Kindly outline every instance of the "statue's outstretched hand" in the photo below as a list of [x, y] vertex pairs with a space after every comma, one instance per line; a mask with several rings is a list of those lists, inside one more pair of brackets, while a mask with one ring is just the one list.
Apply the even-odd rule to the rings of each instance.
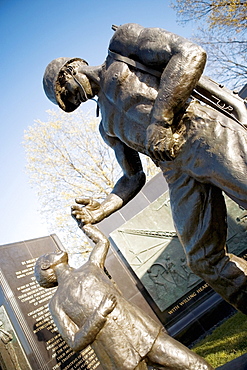
[[104, 296], [99, 306], [99, 311], [101, 315], [105, 317], [110, 313], [112, 312], [115, 307], [117, 303], [116, 297], [112, 294], [108, 294]]
[[104, 210], [100, 203], [92, 199], [79, 198], [75, 200], [77, 204], [79, 204], [83, 206], [75, 205], [71, 207], [71, 214], [73, 218], [77, 221], [79, 228], [83, 227], [83, 225], [88, 224], [94, 224], [100, 221], [104, 218]]

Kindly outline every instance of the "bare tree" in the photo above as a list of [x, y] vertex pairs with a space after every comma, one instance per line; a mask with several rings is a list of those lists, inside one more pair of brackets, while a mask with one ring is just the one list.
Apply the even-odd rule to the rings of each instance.
[[209, 1], [201, 0], [177, 0], [173, 3], [173, 7], [177, 12], [182, 22], [186, 22], [192, 20], [206, 20], [210, 28], [217, 27], [224, 27], [233, 28], [238, 31], [246, 29], [247, 25], [247, 2], [238, 0], [207, 0]]
[[172, 6], [176, 10], [180, 22], [184, 23], [192, 21], [199, 25], [198, 29], [193, 40], [204, 47], [208, 54], [207, 74], [218, 81], [227, 84], [229, 88], [236, 89], [241, 88], [247, 81], [247, 42], [246, 38], [247, 18], [247, 1], [232, 0], [228, 1], [224, 0], [214, 0], [210, 1], [196, 0], [175, 0]]

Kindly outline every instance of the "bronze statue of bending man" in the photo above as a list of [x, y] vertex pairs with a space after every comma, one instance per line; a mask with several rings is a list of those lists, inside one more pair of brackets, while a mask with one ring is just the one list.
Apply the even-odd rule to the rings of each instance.
[[[101, 203], [86, 199], [77, 199], [78, 205], [72, 207], [72, 213], [82, 225], [89, 223], [97, 223], [130, 201], [140, 190], [145, 182], [145, 178], [138, 152], [146, 154], [160, 167], [169, 186], [171, 205], [174, 223], [179, 237], [187, 255], [187, 261], [193, 272], [200, 276], [225, 299], [242, 312], [247, 313], [247, 292], [246, 261], [226, 252], [226, 237], [227, 231], [225, 203], [222, 192], [224, 192], [242, 207], [247, 208], [247, 181], [246, 160], [247, 132], [244, 127], [210, 107], [189, 98], [203, 72], [206, 60], [206, 54], [202, 48], [183, 38], [159, 28], [144, 28], [137, 24], [125, 24], [117, 28], [109, 44], [109, 54], [103, 64], [97, 67], [88, 66], [86, 62], [79, 58], [59, 58], [49, 63], [44, 76], [44, 86], [47, 96], [65, 111], [70, 112], [77, 108], [81, 103], [97, 95], [101, 115], [100, 132], [106, 143], [114, 149], [119, 164], [123, 171], [123, 175], [117, 182], [109, 196]], [[147, 72], [149, 68], [160, 72], [161, 78]], [[132, 65], [120, 57], [128, 57], [136, 63]], [[147, 67], [147, 71], [137, 67], [139, 63]]]
[[68, 254], [63, 251], [42, 256], [37, 261], [35, 267], [35, 276], [41, 286], [47, 288], [59, 285], [49, 304], [49, 309], [60, 334], [71, 348], [76, 351], [80, 351], [90, 344], [94, 350], [104, 370], [144, 370], [151, 366], [155, 366], [159, 369], [190, 370], [209, 370], [213, 369], [205, 360], [168, 335], [163, 327], [137, 307], [130, 303], [124, 298], [114, 282], [104, 273], [104, 264], [109, 246], [109, 241], [96, 227], [88, 224], [83, 227], [84, 232], [96, 243], [88, 261], [77, 270], [68, 265]]

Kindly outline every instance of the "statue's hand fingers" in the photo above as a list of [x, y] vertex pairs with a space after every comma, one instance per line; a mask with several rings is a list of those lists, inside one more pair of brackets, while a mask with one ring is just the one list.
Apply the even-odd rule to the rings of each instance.
[[71, 214], [73, 218], [77, 221], [79, 226], [81, 227], [85, 224], [91, 223], [92, 221], [92, 216], [90, 212], [85, 208], [83, 208], [79, 210], [72, 210]]
[[100, 203], [92, 199], [86, 198], [76, 198], [75, 200], [77, 204], [80, 204], [86, 207], [91, 210], [94, 210], [99, 208], [100, 207]]
[[71, 211], [81, 211], [82, 207], [76, 205], [72, 205], [74, 206], [71, 206]]
[[92, 200], [88, 198], [76, 198], [75, 201], [77, 204], [80, 204], [85, 206], [89, 205]]

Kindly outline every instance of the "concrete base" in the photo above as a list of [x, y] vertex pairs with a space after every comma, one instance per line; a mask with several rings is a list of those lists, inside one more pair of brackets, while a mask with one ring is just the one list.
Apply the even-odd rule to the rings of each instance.
[[224, 365], [217, 368], [217, 370], [247, 370], [247, 354], [245, 354], [229, 362]]

